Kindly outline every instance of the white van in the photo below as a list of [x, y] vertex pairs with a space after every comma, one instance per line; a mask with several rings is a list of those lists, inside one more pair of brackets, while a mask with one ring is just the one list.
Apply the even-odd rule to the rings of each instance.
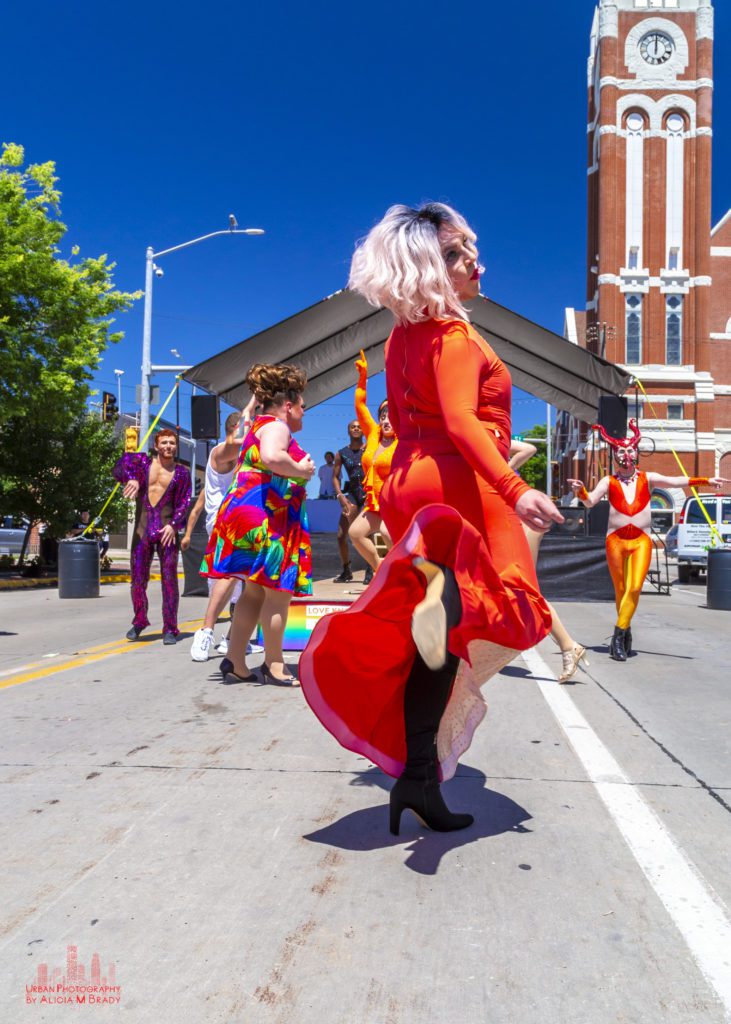
[[[707, 549], [711, 544], [711, 528], [697, 500], [693, 497], [688, 497], [685, 502], [678, 521], [677, 540], [678, 578], [680, 583], [687, 583], [692, 575], [696, 575], [707, 568]], [[716, 529], [726, 544], [731, 544], [731, 495], [701, 494], [699, 497]]]

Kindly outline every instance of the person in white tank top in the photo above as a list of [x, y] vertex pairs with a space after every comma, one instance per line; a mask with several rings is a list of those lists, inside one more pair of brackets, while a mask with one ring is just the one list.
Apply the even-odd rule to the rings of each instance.
[[[235, 471], [235, 465], [230, 471], [220, 472], [215, 469], [213, 463], [213, 455], [216, 450], [215, 447], [209, 457], [205, 471], [204, 501], [206, 516], [206, 530], [210, 537], [221, 503], [228, 490]], [[241, 440], [237, 441], [240, 449]], [[220, 444], [217, 448], [225, 446]]]
[[[205, 507], [206, 529], [209, 537], [213, 529], [218, 511], [232, 481], [244, 437], [248, 429], [247, 415], [232, 412], [225, 421], [226, 437], [224, 441], [213, 448], [209, 456], [205, 472], [205, 485], [191, 511], [181, 545], [183, 552], [189, 547], [192, 531]], [[191, 660], [202, 662], [207, 661], [214, 641], [214, 628], [220, 614], [227, 603], [235, 604], [241, 593], [242, 585], [239, 579], [208, 580], [209, 598], [203, 625], [194, 635], [191, 648]], [[227, 654], [227, 638], [223, 637], [217, 648], [220, 654]], [[245, 429], [239, 431], [239, 424]]]

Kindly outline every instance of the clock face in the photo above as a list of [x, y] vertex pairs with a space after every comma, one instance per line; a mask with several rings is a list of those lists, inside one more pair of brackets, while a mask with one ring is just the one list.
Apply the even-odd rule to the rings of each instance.
[[649, 33], [643, 37], [640, 43], [640, 52], [642, 57], [648, 64], [655, 65], [659, 65], [664, 63], [672, 56], [674, 45], [670, 37], [661, 32], [655, 31]]

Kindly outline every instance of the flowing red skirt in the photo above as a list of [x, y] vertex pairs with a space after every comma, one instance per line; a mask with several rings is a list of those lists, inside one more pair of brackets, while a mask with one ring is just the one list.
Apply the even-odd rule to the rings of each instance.
[[[371, 585], [348, 610], [322, 618], [315, 628], [298, 666], [304, 696], [323, 725], [344, 747], [367, 757], [385, 772], [397, 778], [403, 771], [406, 753], [403, 705], [405, 685], [416, 653], [410, 630], [412, 613], [425, 594], [425, 578], [412, 564], [416, 555], [454, 570], [462, 602], [462, 619], [449, 635], [449, 649], [458, 656], [469, 659], [468, 646], [472, 640], [483, 639], [519, 651], [537, 644], [550, 629], [551, 617], [535, 582], [532, 563], [524, 578], [518, 571], [501, 574], [480, 533], [453, 508], [433, 503], [422, 508], [381, 564]], [[502, 521], [515, 515], [495, 496], [500, 505]], [[503, 551], [503, 559], [510, 554], [510, 544]]]

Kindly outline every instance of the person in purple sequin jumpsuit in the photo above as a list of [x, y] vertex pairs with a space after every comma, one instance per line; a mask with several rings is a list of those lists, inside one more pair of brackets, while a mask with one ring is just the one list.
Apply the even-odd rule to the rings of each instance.
[[189, 470], [175, 463], [177, 440], [174, 430], [164, 429], [156, 434], [154, 443], [158, 458], [154, 460], [145, 453], [125, 453], [117, 462], [113, 471], [114, 477], [123, 484], [125, 497], [136, 499], [136, 513], [131, 555], [131, 592], [134, 615], [132, 626], [126, 637], [134, 641], [149, 624], [147, 590], [152, 559], [156, 551], [160, 562], [163, 605], [163, 643], [174, 644], [178, 635], [177, 616], [179, 597], [177, 570], [179, 545], [178, 534], [184, 530], [191, 494], [191, 480]]

